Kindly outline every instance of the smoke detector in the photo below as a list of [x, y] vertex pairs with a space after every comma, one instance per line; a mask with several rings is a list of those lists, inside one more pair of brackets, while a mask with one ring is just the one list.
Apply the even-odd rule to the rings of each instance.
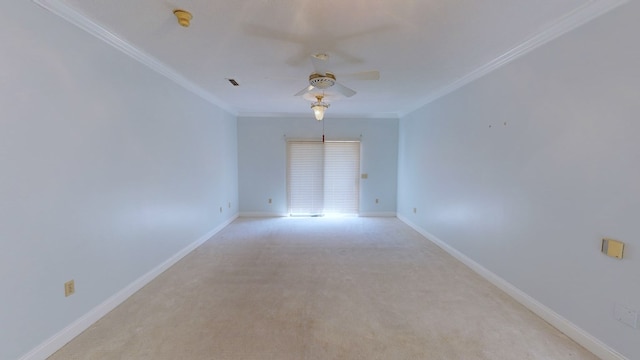
[[177, 9], [173, 11], [173, 12], [177, 19], [179, 24], [184, 27], [189, 27], [191, 21], [193, 17], [192, 14], [185, 10]]

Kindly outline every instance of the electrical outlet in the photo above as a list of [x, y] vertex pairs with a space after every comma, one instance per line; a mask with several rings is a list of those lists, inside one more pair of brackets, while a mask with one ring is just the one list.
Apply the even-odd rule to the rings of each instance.
[[604, 238], [602, 241], [601, 251], [608, 256], [613, 257], [619, 259], [623, 259], [624, 246], [625, 244], [623, 242], [608, 238]]
[[75, 285], [74, 280], [70, 280], [64, 284], [65, 293], [65, 297], [67, 297], [73, 295], [75, 292]]
[[615, 319], [633, 328], [638, 329], [638, 316], [637, 311], [628, 308], [618, 304], [616, 304], [614, 308], [614, 315]]

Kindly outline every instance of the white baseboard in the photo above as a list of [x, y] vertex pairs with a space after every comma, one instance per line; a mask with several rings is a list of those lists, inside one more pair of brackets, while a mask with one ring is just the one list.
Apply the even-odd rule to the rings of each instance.
[[[285, 214], [269, 212], [241, 212], [239, 216], [244, 218], [255, 217], [288, 217], [290, 214]], [[360, 217], [396, 217], [396, 212], [370, 212], [366, 213], [361, 213], [357, 215]]]
[[194, 250], [236, 219], [238, 214], [204, 235], [177, 253], [112, 296], [66, 327], [20, 358], [20, 360], [43, 360], [50, 356], [97, 321], [119, 305], [185, 256]]
[[396, 217], [396, 212], [369, 212], [365, 213], [361, 213], [357, 216], [362, 217]]
[[433, 235], [418, 226], [402, 215], [398, 214], [398, 218], [435, 244], [493, 284], [573, 340], [584, 347], [603, 360], [628, 360], [628, 359], [598, 339], [522, 291], [513, 285]]
[[241, 217], [285, 217], [289, 216], [289, 214], [285, 214], [270, 212], [242, 212], [238, 215]]

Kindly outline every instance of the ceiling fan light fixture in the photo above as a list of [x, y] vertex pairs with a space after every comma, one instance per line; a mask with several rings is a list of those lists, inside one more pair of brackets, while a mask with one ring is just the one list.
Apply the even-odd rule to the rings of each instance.
[[327, 107], [328, 106], [318, 105], [313, 105], [312, 107], [316, 120], [320, 121], [323, 120], [324, 116], [324, 113]]
[[311, 105], [311, 109], [313, 110], [315, 118], [319, 121], [323, 120], [325, 111], [329, 106], [329, 104], [322, 101], [323, 97], [322, 95], [316, 95], [316, 97], [317, 101], [312, 103]]
[[309, 77], [309, 84], [316, 88], [324, 90], [336, 84], [336, 78], [334, 74], [328, 72], [323, 75], [316, 73], [311, 74]]

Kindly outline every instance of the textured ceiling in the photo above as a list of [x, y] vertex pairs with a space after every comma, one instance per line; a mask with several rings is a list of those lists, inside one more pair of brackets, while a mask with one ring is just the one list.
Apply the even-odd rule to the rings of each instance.
[[[307, 78], [313, 69], [310, 60], [312, 53], [329, 54], [329, 70], [336, 74], [339, 82], [357, 91], [353, 97], [345, 98], [327, 89], [327, 96], [332, 105], [326, 116], [398, 116], [414, 109], [455, 86], [469, 80], [518, 51], [523, 51], [601, 13], [615, 1], [599, 0], [461, 0], [455, 1], [433, 0], [245, 0], [223, 1], [197, 0], [112, 0], [34, 0], [49, 7], [72, 9], [75, 18], [107, 30], [118, 40], [131, 46], [176, 74], [228, 109], [240, 115], [311, 115], [309, 101], [292, 95], [308, 85]], [[179, 27], [172, 11], [177, 8], [188, 10], [194, 15], [190, 28]], [[354, 80], [345, 75], [370, 70], [380, 70], [380, 79], [376, 81]], [[232, 87], [226, 78], [236, 79], [241, 86]]]

